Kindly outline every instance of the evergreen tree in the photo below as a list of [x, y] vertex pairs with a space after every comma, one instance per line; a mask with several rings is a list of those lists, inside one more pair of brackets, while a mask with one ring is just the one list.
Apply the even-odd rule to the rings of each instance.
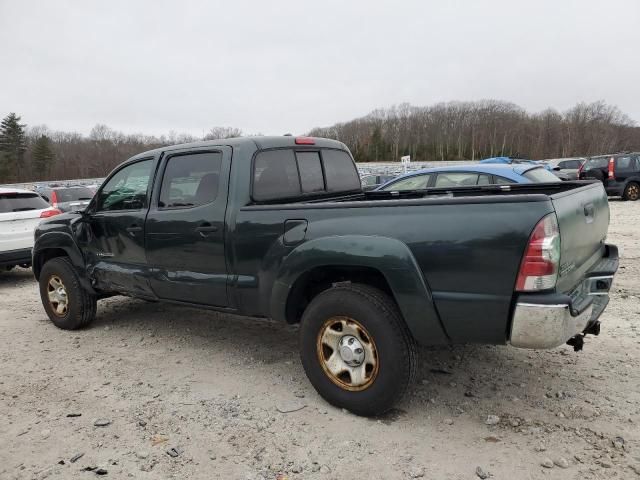
[[44, 135], [40, 135], [36, 140], [33, 146], [33, 168], [36, 177], [45, 178], [48, 176], [55, 156], [51, 146], [51, 142], [48, 136]]
[[25, 125], [19, 123], [21, 118], [14, 113], [11, 113], [0, 122], [0, 182], [14, 181], [20, 178], [23, 166], [24, 156], [26, 149]]

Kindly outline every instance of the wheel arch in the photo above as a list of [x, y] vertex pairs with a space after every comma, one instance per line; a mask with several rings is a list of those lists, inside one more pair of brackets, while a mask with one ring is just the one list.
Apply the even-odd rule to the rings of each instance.
[[72, 237], [68, 234], [60, 232], [53, 232], [42, 235], [38, 238], [34, 246], [32, 267], [35, 278], [39, 280], [41, 270], [45, 263], [53, 258], [62, 257], [67, 257], [77, 272], [83, 287], [92, 293], [95, 293], [86, 274], [86, 267], [83, 255]]
[[385, 237], [352, 235], [320, 238], [304, 243], [292, 251], [282, 263], [273, 286], [270, 304], [271, 316], [275, 319], [295, 323], [299, 321], [306, 306], [314, 296], [336, 283], [345, 282], [360, 283], [372, 286], [385, 292], [396, 302], [408, 327], [416, 340], [424, 344], [437, 344], [448, 343], [448, 338], [438, 316], [429, 288], [408, 246], [399, 240]]

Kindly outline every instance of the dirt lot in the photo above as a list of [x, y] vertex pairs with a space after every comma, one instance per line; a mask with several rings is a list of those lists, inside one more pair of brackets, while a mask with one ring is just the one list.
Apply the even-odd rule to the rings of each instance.
[[103, 473], [108, 478], [253, 479], [311, 479], [382, 478], [473, 479], [487, 473], [496, 479], [548, 479], [640, 478], [640, 203], [613, 202], [610, 240], [622, 247], [623, 258], [599, 337], [588, 338], [584, 352], [574, 353], [569, 346], [539, 353], [506, 347], [466, 346], [423, 349], [419, 381], [395, 411], [380, 419], [363, 419], [327, 405], [308, 384], [297, 355], [297, 328], [279, 324], [115, 297], [99, 303], [98, 319], [91, 328], [76, 332], [58, 331], [45, 317], [30, 270], [18, 270], [0, 275], [0, 479], [91, 478]]

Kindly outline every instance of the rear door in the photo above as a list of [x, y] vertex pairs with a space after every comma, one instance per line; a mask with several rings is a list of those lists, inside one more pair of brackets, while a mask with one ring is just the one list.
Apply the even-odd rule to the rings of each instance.
[[164, 158], [161, 166], [162, 176], [157, 183], [161, 187], [154, 192], [154, 197], [146, 223], [146, 248], [149, 265], [152, 269], [151, 287], [157, 296], [164, 299], [221, 307], [227, 307], [227, 268], [225, 254], [225, 219], [229, 171], [231, 159], [231, 148], [217, 146], [206, 149], [194, 149], [173, 151]]
[[606, 193], [601, 183], [594, 183], [587, 186], [570, 190], [551, 196], [559, 224], [561, 247], [560, 268], [557, 287], [560, 292], [568, 292], [580, 282], [586, 272], [595, 262], [601, 258], [609, 223], [609, 207]]

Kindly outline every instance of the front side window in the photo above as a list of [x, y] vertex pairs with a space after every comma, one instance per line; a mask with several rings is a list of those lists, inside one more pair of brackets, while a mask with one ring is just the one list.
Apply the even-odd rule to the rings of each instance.
[[219, 187], [222, 158], [222, 152], [203, 152], [190, 154], [173, 156], [169, 158], [163, 178], [158, 206], [162, 208], [188, 208], [202, 205], [213, 202], [217, 196]]
[[441, 187], [452, 187], [467, 186], [476, 185], [478, 181], [478, 173], [462, 172], [452, 172], [450, 173], [439, 173], [436, 180], [435, 185], [436, 188]]
[[430, 174], [424, 174], [422, 175], [416, 175], [403, 179], [399, 180], [396, 182], [383, 188], [384, 191], [398, 191], [415, 190], [419, 190], [426, 189], [430, 179]]
[[147, 204], [147, 192], [153, 164], [153, 160], [149, 159], [138, 162], [127, 166], [118, 171], [104, 186], [99, 194], [97, 210], [102, 211], [125, 210], [137, 210], [146, 208]]

